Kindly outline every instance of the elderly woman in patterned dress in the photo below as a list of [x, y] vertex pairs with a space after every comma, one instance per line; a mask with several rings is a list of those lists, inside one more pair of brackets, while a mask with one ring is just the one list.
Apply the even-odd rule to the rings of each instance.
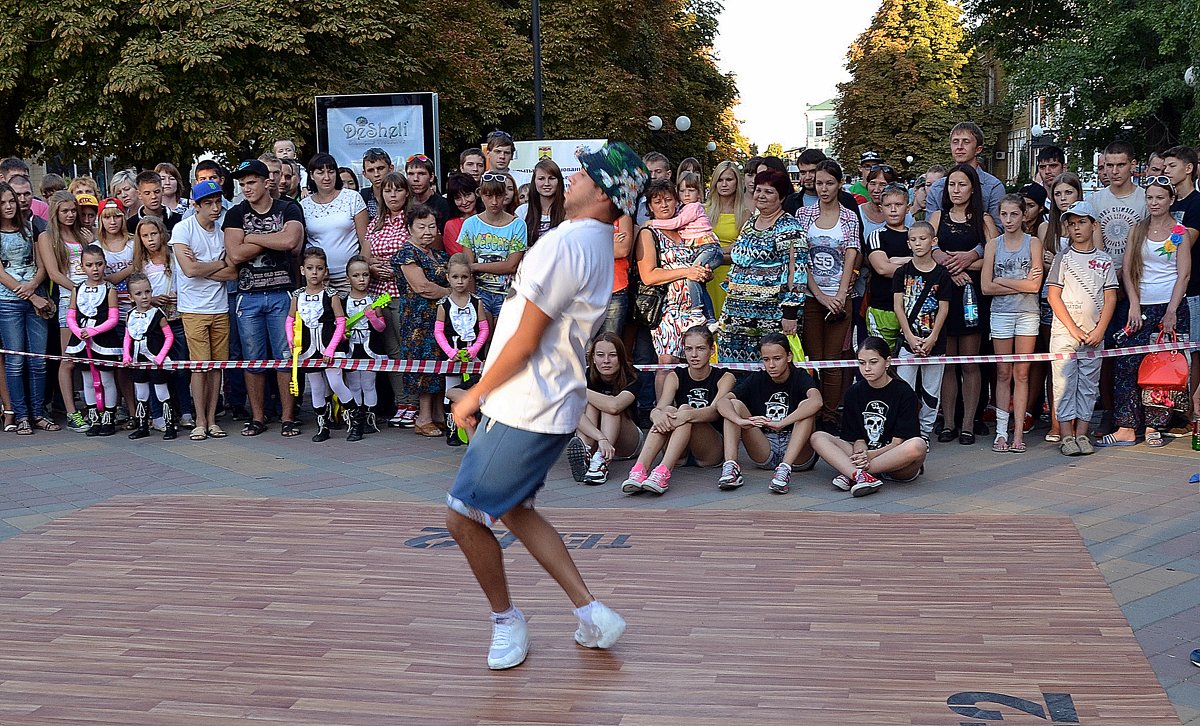
[[809, 260], [806, 234], [797, 219], [783, 211], [782, 202], [793, 190], [786, 173], [767, 169], [755, 177], [754, 199], [756, 214], [746, 222], [730, 251], [732, 263], [725, 285], [727, 292], [719, 327], [718, 358], [720, 363], [757, 363], [760, 358], [758, 344], [761, 337], [768, 332], [781, 332], [787, 335], [800, 334], [800, 313], [803, 306]]
[[[683, 334], [692, 326], [705, 324], [705, 315], [693, 304], [686, 282], [692, 280], [703, 283], [711, 278], [711, 271], [705, 267], [691, 265], [695, 249], [680, 237], [677, 231], [645, 227], [639, 232], [636, 250], [638, 273], [643, 283], [650, 285], [666, 285], [667, 289], [661, 322], [651, 331], [652, 342], [660, 364], [678, 364], [683, 360]], [[652, 219], [669, 219], [677, 213], [679, 198], [674, 186], [669, 180], [659, 180], [649, 184], [645, 194]], [[660, 392], [667, 373], [664, 369], [656, 372], [655, 381], [656, 395]]]

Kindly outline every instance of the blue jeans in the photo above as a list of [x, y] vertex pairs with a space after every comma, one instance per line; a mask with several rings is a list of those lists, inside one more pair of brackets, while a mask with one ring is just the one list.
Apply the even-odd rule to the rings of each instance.
[[[690, 279], [686, 283], [693, 307], [703, 310], [707, 322], [715, 320], [714, 304], [704, 284]], [[723, 254], [719, 244], [713, 243], [697, 247], [690, 265], [705, 267], [711, 271], [723, 263]]]
[[600, 332], [609, 332], [622, 337], [628, 314], [628, 288], [613, 293], [608, 304], [604, 321]]
[[[243, 354], [245, 360], [285, 360], [288, 356], [286, 320], [290, 310], [291, 300], [290, 292], [280, 290], [261, 292], [239, 292], [236, 299], [235, 316]], [[264, 373], [271, 369], [247, 368], [248, 373]]]
[[[35, 419], [44, 415], [46, 364], [45, 358], [8, 354], [5, 358], [5, 378], [17, 419]], [[7, 348], [31, 353], [44, 354], [46, 350], [48, 331], [48, 322], [37, 315], [31, 303], [24, 300], [0, 300], [0, 339]], [[26, 391], [25, 370], [29, 372], [28, 397]]]
[[502, 305], [507, 297], [506, 294], [493, 292], [481, 289], [477, 289], [476, 294], [480, 298], [483, 308], [493, 316], [493, 319], [498, 318]]

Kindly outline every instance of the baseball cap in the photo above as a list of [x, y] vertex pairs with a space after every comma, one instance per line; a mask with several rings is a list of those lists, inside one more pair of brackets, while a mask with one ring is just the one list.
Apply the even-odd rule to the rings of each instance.
[[84, 196], [94, 199], [91, 195], [82, 195], [77, 198], [80, 206], [97, 206], [99, 215], [109, 209], [114, 208], [123, 213], [125, 212], [124, 205], [120, 200], [114, 197], [104, 198], [99, 204], [85, 205], [81, 198]]
[[636, 211], [638, 200], [649, 178], [649, 173], [641, 158], [627, 145], [621, 142], [613, 142], [604, 145], [601, 149], [595, 152], [583, 154], [578, 157], [582, 168], [604, 192], [624, 215], [633, 215]]
[[1019, 191], [1020, 196], [1033, 200], [1039, 207], [1045, 205], [1047, 198], [1046, 189], [1039, 184], [1034, 183], [1030, 183], [1023, 186]]
[[1098, 220], [1097, 213], [1091, 203], [1087, 201], [1078, 201], [1071, 205], [1060, 217], [1060, 222], [1065, 221], [1068, 216], [1088, 217], [1094, 221]]
[[76, 194], [76, 201], [78, 206], [85, 206], [99, 208], [99, 203], [95, 195], [84, 193]]
[[875, 151], [867, 150], [862, 153], [860, 157], [860, 166], [868, 163], [881, 161], [882, 159], [881, 155]]
[[193, 201], [197, 202], [214, 195], [219, 195], [223, 193], [222, 188], [215, 181], [209, 180], [205, 180], [196, 183], [193, 187], [192, 192], [192, 197]]
[[236, 180], [248, 175], [256, 175], [265, 179], [269, 178], [270, 173], [265, 164], [257, 159], [250, 159], [242, 161], [231, 173], [231, 176]]

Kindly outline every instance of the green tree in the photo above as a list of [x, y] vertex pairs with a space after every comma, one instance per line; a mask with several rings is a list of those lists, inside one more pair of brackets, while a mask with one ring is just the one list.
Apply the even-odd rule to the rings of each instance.
[[1183, 79], [1186, 68], [1200, 62], [1200, 3], [1195, 0], [1072, 0], [1066, 3], [1029, 4], [1021, 0], [972, 0], [967, 7], [977, 20], [976, 36], [995, 45], [998, 57], [1005, 58], [1012, 97], [1019, 100], [1041, 95], [1058, 102], [1060, 137], [1069, 145], [1088, 152], [1120, 137], [1134, 142], [1141, 152], [1182, 143], [1194, 143], [1200, 134], [1200, 88], [1187, 86]]
[[947, 161], [947, 131], [958, 121], [980, 118], [978, 73], [974, 47], [963, 26], [961, 10], [946, 0], [884, 0], [871, 23], [850, 48], [846, 60], [852, 79], [840, 85], [836, 108], [838, 123], [833, 139], [836, 156], [844, 160], [856, 160], [864, 150], [876, 150], [893, 165], [909, 155], [914, 157], [913, 169]]
[[[448, 159], [495, 127], [525, 139], [533, 133], [532, 59], [529, 6], [505, 0], [329, 0], [315, 5], [256, 0], [214, 6], [149, 0], [114, 0], [102, 4], [55, 3], [15, 0], [0, 12], [0, 148], [28, 155], [82, 157], [116, 154], [119, 162], [146, 166], [163, 159], [185, 160], [207, 150], [231, 159], [259, 152], [280, 134], [303, 140], [303, 153], [314, 152], [313, 99], [315, 95], [429, 90], [439, 92], [442, 150]], [[644, 121], [651, 112], [671, 118], [684, 112], [693, 119], [693, 130], [677, 138], [676, 153], [700, 156], [709, 140], [730, 146], [738, 140], [730, 109], [737, 96], [732, 77], [718, 72], [711, 51], [720, 4], [714, 0], [670, 0], [654, 5], [623, 0], [551, 0], [542, 3], [547, 136], [624, 138], [645, 149], [651, 140]]]

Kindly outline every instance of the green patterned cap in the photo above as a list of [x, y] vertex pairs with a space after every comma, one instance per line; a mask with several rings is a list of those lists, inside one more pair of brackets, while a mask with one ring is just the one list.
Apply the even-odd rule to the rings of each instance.
[[583, 168], [593, 180], [613, 202], [623, 214], [631, 215], [635, 213], [638, 200], [649, 178], [649, 173], [645, 165], [633, 149], [621, 142], [613, 142], [606, 145], [596, 152], [581, 155], [579, 159]]

